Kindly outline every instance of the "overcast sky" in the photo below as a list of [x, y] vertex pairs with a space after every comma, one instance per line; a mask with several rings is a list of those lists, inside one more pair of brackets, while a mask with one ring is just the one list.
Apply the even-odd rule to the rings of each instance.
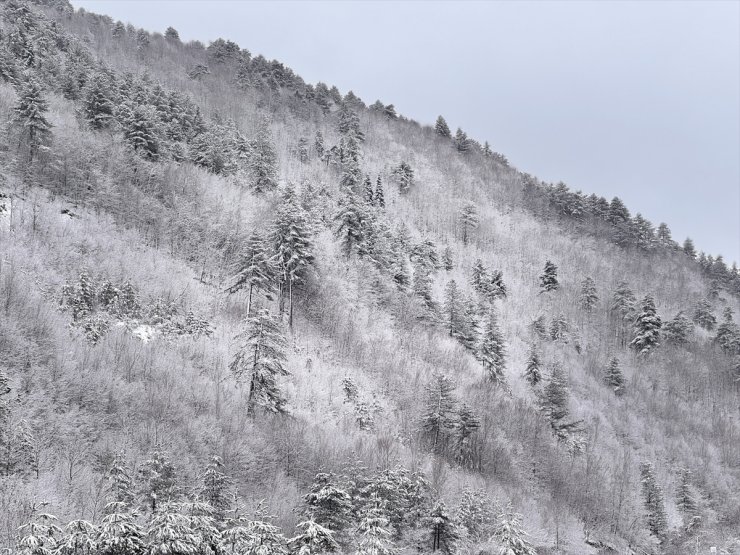
[[73, 0], [73, 5], [160, 32], [170, 25], [178, 29], [182, 39], [207, 42], [223, 36], [253, 53], [280, 60], [308, 81], [337, 85], [342, 93], [351, 89], [369, 104], [377, 99], [394, 104], [400, 113], [429, 125], [442, 113], [454, 131], [457, 126], [506, 155], [515, 166], [548, 181], [565, 181], [571, 188], [623, 199], [633, 213], [640, 212], [655, 223], [667, 221], [678, 241], [690, 235], [701, 250], [723, 254], [728, 261], [740, 260], [740, 1], [668, 2], [378, 2], [280, 2], [121, 0]]

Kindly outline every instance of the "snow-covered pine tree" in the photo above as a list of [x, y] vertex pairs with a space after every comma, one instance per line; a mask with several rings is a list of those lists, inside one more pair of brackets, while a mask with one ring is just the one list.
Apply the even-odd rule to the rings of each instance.
[[114, 119], [114, 115], [115, 109], [113, 91], [108, 75], [101, 72], [93, 75], [88, 82], [83, 93], [83, 106], [82, 108], [84, 117], [92, 129], [102, 129], [108, 126]]
[[698, 325], [708, 331], [712, 331], [714, 328], [717, 322], [716, 318], [712, 312], [712, 306], [709, 299], [701, 299], [696, 305], [694, 310], [693, 321]]
[[464, 204], [460, 211], [459, 220], [462, 231], [463, 244], [467, 245], [470, 239], [471, 232], [478, 227], [480, 220], [475, 205], [469, 202]]
[[557, 277], [557, 266], [548, 259], [545, 264], [543, 273], [539, 277], [541, 292], [547, 292], [557, 290], [559, 287], [559, 283]]
[[273, 191], [277, 188], [278, 171], [277, 164], [277, 156], [272, 139], [268, 120], [264, 117], [259, 124], [254, 138], [251, 143], [250, 153], [248, 158], [250, 175], [249, 185], [255, 193], [260, 194]]
[[624, 390], [624, 385], [625, 381], [619, 366], [619, 361], [617, 357], [612, 357], [610, 360], [605, 373], [605, 381], [613, 390], [616, 395], [621, 395]]
[[384, 193], [381, 176], [380, 175], [377, 177], [376, 184], [374, 202], [375, 205], [382, 209], [386, 208], [385, 207], [385, 200]]
[[180, 504], [169, 502], [161, 505], [150, 517], [145, 535], [145, 540], [147, 548], [147, 555], [200, 555], [201, 539], [191, 525], [190, 519], [180, 512]]
[[493, 525], [495, 516], [494, 506], [489, 499], [487, 494], [484, 490], [480, 489], [475, 490], [465, 487], [456, 512], [456, 520], [461, 529], [465, 532], [469, 540], [476, 542], [487, 539], [491, 536], [490, 530]]
[[16, 92], [19, 98], [13, 108], [14, 115], [13, 123], [19, 130], [22, 139], [28, 147], [29, 155], [29, 163], [32, 163], [37, 154], [42, 151], [47, 150], [51, 142], [52, 134], [51, 130], [52, 126], [45, 116], [48, 110], [48, 102], [43, 98], [41, 84], [32, 74], [26, 74], [16, 86]]
[[652, 296], [648, 295], [642, 301], [640, 311], [635, 321], [634, 330], [634, 336], [630, 346], [640, 354], [647, 354], [653, 349], [658, 347], [660, 343], [660, 330], [662, 326], [661, 318], [658, 316]]
[[121, 502], [111, 502], [105, 506], [105, 515], [102, 519], [96, 541], [99, 555], [143, 555], [145, 551], [144, 532], [130, 512], [128, 506]]
[[363, 185], [363, 197], [365, 202], [369, 205], [374, 205], [374, 192], [372, 182], [369, 175], [366, 173]]
[[56, 516], [50, 514], [38, 512], [37, 508], [34, 505], [30, 520], [18, 529], [20, 537], [17, 543], [16, 555], [56, 555], [59, 545], [59, 541], [62, 537], [63, 531], [57, 524], [58, 520]]
[[544, 413], [556, 437], [561, 440], [567, 440], [572, 432], [577, 432], [582, 421], [572, 422], [565, 422], [570, 413], [568, 408], [569, 400], [569, 394], [567, 380], [560, 363], [556, 362], [552, 367], [550, 377], [539, 397], [540, 410]]
[[525, 380], [533, 387], [539, 384], [542, 380], [541, 365], [540, 356], [536, 344], [532, 343], [529, 350], [524, 375]]
[[86, 520], [71, 520], [64, 528], [64, 535], [59, 541], [55, 555], [92, 555], [98, 553], [97, 546], [97, 538], [99, 534], [98, 528]]
[[451, 138], [451, 132], [449, 127], [443, 116], [439, 115], [437, 119], [435, 125], [435, 132], [439, 135], [445, 138]]
[[135, 500], [135, 495], [132, 481], [125, 463], [125, 458], [122, 452], [114, 458], [108, 473], [107, 498], [112, 503], [119, 503], [122, 507], [133, 508]]
[[349, 259], [354, 252], [362, 254], [364, 250], [363, 246], [366, 240], [366, 234], [369, 223], [369, 214], [366, 206], [364, 206], [353, 191], [346, 191], [342, 196], [338, 203], [337, 211], [334, 217], [334, 222], [336, 226], [334, 234], [338, 237], [345, 256]]
[[482, 295], [487, 294], [489, 278], [487, 271], [482, 261], [479, 257], [475, 262], [472, 269], [470, 282], [473, 290]]
[[646, 525], [651, 534], [661, 542], [665, 539], [668, 527], [662, 491], [655, 478], [653, 464], [646, 462], [640, 463], [640, 469], [642, 492], [644, 506], [646, 513]]
[[414, 183], [414, 171], [409, 164], [403, 161], [393, 170], [392, 174], [395, 178], [398, 184], [400, 194], [407, 194], [411, 189]]
[[254, 290], [268, 292], [272, 289], [272, 284], [275, 278], [275, 269], [274, 262], [268, 254], [268, 245], [264, 237], [260, 235], [258, 231], [254, 230], [248, 239], [241, 254], [240, 260], [236, 266], [236, 271], [226, 285], [226, 290], [232, 294], [247, 288], [248, 294], [246, 317], [251, 316], [252, 299]]
[[503, 372], [505, 365], [506, 348], [502, 332], [499, 326], [495, 308], [491, 305], [486, 321], [478, 353], [478, 358], [482, 363], [487, 374], [486, 376], [489, 381], [496, 385], [506, 386], [506, 379]]
[[499, 544], [499, 548], [498, 555], [536, 555], [536, 551], [528, 539], [528, 535], [524, 530], [521, 524], [522, 517], [520, 514], [513, 512], [511, 505], [509, 504], [504, 512], [498, 516], [498, 522], [495, 533], [495, 538]]
[[442, 266], [446, 272], [451, 271], [454, 267], [454, 254], [452, 249], [448, 244], [443, 251], [442, 260]]
[[335, 540], [333, 536], [333, 531], [319, 524], [312, 519], [297, 524], [300, 534], [289, 540], [288, 545], [292, 547], [294, 555], [317, 555], [339, 551], [339, 545]]
[[683, 252], [692, 259], [696, 259], [696, 250], [692, 238], [687, 237], [684, 242], [682, 246]]
[[152, 513], [156, 512], [159, 505], [163, 503], [167, 503], [174, 500], [177, 494], [177, 488], [175, 467], [164, 452], [157, 447], [153, 452], [151, 458], [145, 461], [138, 470], [139, 480], [139, 492], [145, 504], [149, 506]]
[[568, 341], [569, 326], [564, 314], [560, 313], [552, 319], [550, 329], [550, 338], [554, 341], [565, 343], [569, 342]]
[[337, 485], [333, 473], [317, 473], [311, 486], [311, 491], [303, 497], [308, 507], [306, 512], [311, 519], [335, 533], [340, 533], [348, 527], [351, 523], [352, 499], [348, 492]]
[[213, 519], [217, 522], [222, 522], [231, 506], [231, 498], [229, 494], [229, 489], [232, 483], [231, 479], [223, 471], [224, 466], [220, 457], [214, 455], [209, 462], [199, 479], [200, 482], [198, 494], [198, 498], [207, 503], [211, 510]]
[[459, 334], [460, 330], [461, 305], [460, 300], [460, 294], [454, 279], [449, 281], [445, 287], [444, 300], [444, 317], [445, 325], [450, 336], [455, 337]]
[[684, 315], [683, 311], [679, 311], [673, 318], [665, 323], [662, 329], [663, 336], [667, 343], [675, 345], [683, 345], [687, 343], [694, 330], [694, 324]]
[[622, 281], [617, 286], [613, 294], [612, 303], [610, 309], [617, 319], [617, 334], [620, 345], [625, 346], [627, 338], [627, 328], [626, 326], [629, 321], [633, 320], [637, 302], [634, 294], [627, 283], [628, 282]]
[[446, 446], [448, 434], [455, 429], [457, 417], [454, 393], [456, 385], [452, 380], [442, 373], [436, 373], [429, 384], [425, 387], [426, 393], [426, 398], [421, 422], [421, 426], [428, 443], [433, 451], [441, 451]]
[[470, 141], [465, 132], [461, 128], [457, 128], [454, 140], [455, 147], [459, 153], [467, 153], [470, 149]]
[[586, 277], [581, 284], [581, 289], [579, 299], [579, 304], [585, 311], [590, 312], [592, 311], [598, 302], [599, 298], [597, 293], [595, 281], [590, 277]]
[[370, 498], [359, 524], [360, 543], [354, 555], [394, 555], [395, 551], [391, 538], [390, 522], [384, 514], [382, 500], [374, 492]]
[[474, 466], [476, 453], [473, 437], [476, 432], [480, 427], [480, 420], [470, 407], [464, 402], [458, 411], [455, 423], [455, 434], [454, 439], [455, 455], [455, 459], [462, 467], [470, 467]]
[[237, 382], [248, 384], [247, 414], [253, 416], [258, 405], [269, 412], [281, 413], [285, 412], [285, 402], [278, 385], [276, 378], [290, 374], [285, 367], [287, 342], [277, 321], [272, 317], [267, 309], [260, 309], [254, 316], [246, 318], [244, 331], [236, 337], [241, 343], [230, 365], [230, 369]]
[[716, 335], [713, 341], [726, 353], [730, 355], [740, 355], [740, 327], [734, 322], [732, 308], [726, 307], [723, 313], [723, 322], [718, 326]]
[[443, 502], [438, 501], [432, 509], [427, 519], [429, 524], [431, 539], [431, 552], [438, 552], [449, 555], [456, 553], [456, 546], [459, 539], [459, 532], [455, 523]]

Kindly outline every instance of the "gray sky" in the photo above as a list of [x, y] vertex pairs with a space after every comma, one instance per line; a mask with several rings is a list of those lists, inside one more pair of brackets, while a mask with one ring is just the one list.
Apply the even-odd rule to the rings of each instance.
[[169, 24], [177, 28], [183, 40], [231, 39], [252, 52], [282, 61], [309, 82], [323, 81], [345, 92], [351, 89], [369, 104], [379, 98], [407, 116], [430, 125], [442, 113], [452, 128], [459, 126], [475, 139], [486, 140], [520, 169], [549, 181], [563, 180], [573, 189], [622, 198], [630, 209], [657, 223], [667, 221], [677, 241], [691, 235], [699, 249], [723, 254], [728, 261], [740, 260], [740, 1], [708, 2], [583, 2], [279, 2], [123, 0], [72, 0], [74, 5], [152, 30], [164, 31]]

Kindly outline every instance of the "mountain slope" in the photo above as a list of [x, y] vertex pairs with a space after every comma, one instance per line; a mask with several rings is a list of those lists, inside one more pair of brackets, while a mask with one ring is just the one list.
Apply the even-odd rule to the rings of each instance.
[[[115, 510], [138, 508], [145, 552], [230, 552], [200, 530], [188, 549], [163, 551], [158, 517], [188, 518], [206, 509], [181, 504], [204, 500], [219, 531], [248, 530], [236, 552], [253, 553], [256, 522], [273, 522], [289, 538], [309, 514], [332, 529], [344, 552], [354, 552], [367, 536], [357, 531], [377, 510], [397, 547], [409, 552], [492, 552], [506, 541], [503, 524], [519, 512], [538, 553], [687, 552], [697, 544], [738, 550], [740, 447], [737, 327], [724, 321], [723, 310], [737, 310], [739, 274], [719, 259], [692, 256], [620, 205], [541, 183], [474, 141], [445, 136], [399, 116], [380, 102], [370, 106], [324, 85], [309, 86], [281, 64], [253, 57], [232, 43], [182, 44], [174, 34], [152, 34], [59, 4], [2, 4], [0, 111], [8, 125], [3, 135], [0, 228], [0, 375], [8, 378], [1, 400], [0, 542], [13, 550], [42, 512], [99, 525]], [[250, 383], [236, 380], [231, 369], [247, 328], [248, 288], [228, 294], [234, 275], [252, 260], [244, 257], [254, 231], [269, 260], [249, 307], [250, 317], [267, 308], [286, 339], [284, 368], [290, 373], [275, 381], [287, 414], [254, 409]], [[681, 311], [702, 326], [661, 328], [661, 344], [642, 355], [629, 346], [649, 294], [665, 324]], [[542, 382], [533, 386], [523, 377], [533, 345], [541, 362]], [[619, 395], [603, 380], [614, 356], [625, 379]], [[558, 289], [544, 292], [539, 278], [548, 259], [556, 264]], [[582, 281], [591, 276], [598, 298], [589, 311], [581, 306]], [[306, 235], [308, 248], [281, 259], [297, 230]], [[621, 281], [635, 294], [622, 314], [614, 304]], [[379, 177], [386, 205], [367, 202], [365, 174], [374, 192]], [[499, 506], [491, 520], [475, 491]], [[105, 552], [103, 527], [86, 534]], [[489, 270], [482, 281], [473, 279], [478, 258]], [[493, 286], [494, 269], [500, 271], [506, 294]], [[446, 399], [444, 375], [452, 381], [453, 397]], [[46, 141], [39, 113], [52, 125]]]

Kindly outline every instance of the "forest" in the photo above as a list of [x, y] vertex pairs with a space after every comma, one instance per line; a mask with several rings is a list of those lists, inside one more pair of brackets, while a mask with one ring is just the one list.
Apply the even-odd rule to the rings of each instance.
[[368, 101], [324, 83], [309, 84], [287, 67], [227, 40], [183, 42], [173, 27], [158, 33], [72, 7], [66, 0], [6, 0], [0, 3], [0, 553], [19, 555], [173, 555], [458, 554], [462, 555], [603, 554], [740, 554], [740, 326], [740, 269], [630, 209], [616, 196], [610, 200], [539, 179], [514, 167], [486, 141], [470, 137], [440, 116], [431, 125], [410, 120], [385, 101]]

